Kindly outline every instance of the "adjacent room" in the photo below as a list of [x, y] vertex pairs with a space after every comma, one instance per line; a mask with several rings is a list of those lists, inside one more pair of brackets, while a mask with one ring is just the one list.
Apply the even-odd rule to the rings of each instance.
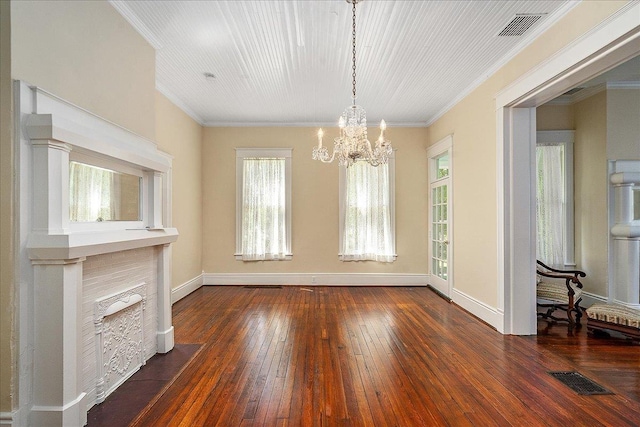
[[116, 0], [67, 1], [1, 0], [0, 5], [0, 280], [0, 426], [124, 426], [525, 425], [636, 425], [640, 415], [640, 1], [519, 0], [515, 1], [309, 0], [164, 1]]

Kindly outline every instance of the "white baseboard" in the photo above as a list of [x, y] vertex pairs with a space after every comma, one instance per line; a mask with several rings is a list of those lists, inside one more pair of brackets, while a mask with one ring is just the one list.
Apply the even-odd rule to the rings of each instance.
[[176, 287], [171, 290], [171, 303], [172, 305], [181, 299], [185, 297], [194, 291], [200, 288], [203, 284], [203, 273], [194, 278]]
[[203, 285], [300, 285], [311, 286], [315, 285], [330, 286], [426, 286], [429, 276], [425, 274], [387, 274], [365, 273], [265, 273], [246, 274], [225, 273], [203, 273]]
[[612, 303], [622, 305], [629, 308], [636, 309], [640, 309], [640, 304], [633, 304], [626, 302], [615, 300], [616, 299], [611, 300], [604, 296], [587, 292], [582, 292], [582, 301], [580, 304], [582, 308], [588, 308], [592, 305], [596, 303]]
[[608, 302], [608, 298], [603, 296], [587, 292], [583, 292], [582, 295], [582, 300], [580, 304], [581, 307], [586, 308], [587, 308], [596, 303], [606, 303]]
[[452, 291], [452, 296], [453, 302], [472, 314], [479, 318], [500, 331], [504, 322], [503, 318], [504, 314], [497, 309], [486, 304], [454, 288]]
[[614, 299], [613, 303], [616, 304], [621, 305], [625, 307], [637, 310], [640, 310], [640, 304], [634, 304], [623, 301], [616, 300]]

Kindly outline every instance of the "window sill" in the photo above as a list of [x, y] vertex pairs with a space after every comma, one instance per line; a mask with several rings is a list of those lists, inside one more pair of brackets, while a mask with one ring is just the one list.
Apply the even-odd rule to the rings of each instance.
[[393, 262], [397, 260], [397, 254], [392, 255], [392, 260], [388, 261], [378, 261], [374, 259], [356, 259], [354, 255], [349, 255], [339, 254], [338, 257], [341, 262], [354, 262], [363, 261], [378, 262], [389, 263]]
[[243, 260], [243, 258], [242, 254], [234, 254], [234, 256], [237, 261], [254, 262], [275, 261], [291, 261], [293, 255], [291, 254], [287, 254], [282, 258], [269, 258], [265, 259], [247, 260]]

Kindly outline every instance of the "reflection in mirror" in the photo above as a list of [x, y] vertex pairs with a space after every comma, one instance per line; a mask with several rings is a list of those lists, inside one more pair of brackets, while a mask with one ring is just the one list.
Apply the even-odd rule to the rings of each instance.
[[70, 222], [129, 221], [140, 221], [140, 177], [73, 161], [71, 161], [69, 174], [70, 180]]

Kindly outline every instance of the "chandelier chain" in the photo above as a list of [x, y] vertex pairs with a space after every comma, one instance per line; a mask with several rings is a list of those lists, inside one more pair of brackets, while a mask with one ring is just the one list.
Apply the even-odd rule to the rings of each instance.
[[352, 89], [353, 103], [345, 109], [338, 122], [339, 136], [334, 138], [333, 151], [330, 155], [328, 148], [323, 145], [324, 132], [319, 128], [318, 133], [318, 145], [312, 150], [312, 159], [331, 164], [336, 158], [341, 166], [348, 167], [359, 161], [365, 161], [373, 167], [386, 164], [393, 155], [393, 149], [390, 142], [385, 137], [386, 123], [382, 119], [380, 123], [380, 134], [377, 140], [373, 143], [368, 139], [366, 112], [362, 107], [356, 104], [356, 3], [363, 0], [345, 0], [352, 5]]
[[357, 1], [353, 0], [352, 5], [352, 91], [353, 103], [355, 106], [356, 94], [356, 5]]

